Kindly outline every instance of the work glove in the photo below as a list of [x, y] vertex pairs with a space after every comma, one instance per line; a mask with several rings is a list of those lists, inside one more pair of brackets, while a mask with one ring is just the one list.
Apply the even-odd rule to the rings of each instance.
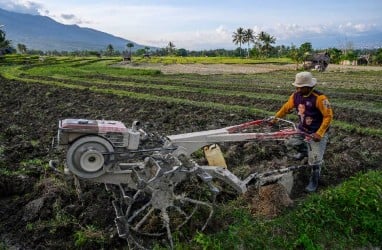
[[272, 126], [276, 124], [277, 124], [278, 120], [275, 116], [271, 116], [266, 119], [266, 120], [270, 126]]
[[273, 116], [270, 117], [265, 119], [265, 123], [267, 128], [266, 128], [265, 132], [271, 132], [277, 130], [279, 128], [278, 119]]
[[312, 135], [311, 133], [312, 140], [313, 138], [313, 141], [317, 142], [321, 141], [321, 137], [322, 138], [319, 134], [315, 133], [313, 133]]

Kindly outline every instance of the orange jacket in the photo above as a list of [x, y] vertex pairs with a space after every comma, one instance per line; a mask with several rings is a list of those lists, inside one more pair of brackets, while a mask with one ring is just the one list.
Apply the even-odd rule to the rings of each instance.
[[293, 93], [289, 98], [287, 102], [282, 106], [275, 116], [279, 118], [283, 118], [294, 109], [296, 110], [299, 117], [299, 129], [310, 134], [312, 133], [316, 133], [322, 137], [328, 129], [333, 118], [333, 111], [330, 105], [328, 98], [324, 95], [318, 91], [314, 90], [308, 95], [304, 96], [298, 92]]

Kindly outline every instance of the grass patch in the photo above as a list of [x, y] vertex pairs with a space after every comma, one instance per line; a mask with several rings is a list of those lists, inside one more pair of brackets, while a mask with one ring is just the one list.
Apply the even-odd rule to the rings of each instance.
[[281, 64], [286, 64], [293, 63], [291, 59], [287, 58], [267, 58], [263, 59], [245, 58], [221, 57], [190, 57], [168, 56], [154, 57], [148, 58], [133, 58], [133, 63], [150, 63], [173, 64], [193, 64], [197, 63], [202, 64], [262, 64], [266, 63]]
[[74, 244], [75, 246], [80, 248], [86, 246], [88, 247], [93, 245], [94, 244], [98, 245], [102, 245], [106, 243], [106, 238], [105, 233], [101, 230], [97, 229], [96, 227], [92, 225], [88, 225], [88, 226], [82, 228], [74, 233], [74, 237], [75, 241]]
[[[217, 213], [217, 219], [226, 222], [224, 230], [214, 234], [198, 233], [190, 244], [177, 243], [177, 248], [182, 249], [349, 249], [381, 246], [382, 242], [382, 171], [370, 171], [363, 174], [359, 174], [338, 186], [326, 190], [320, 193], [311, 195], [294, 209], [273, 220], [268, 220], [260, 218], [253, 218], [248, 209], [236, 201], [232, 204], [225, 205]], [[231, 211], [228, 217], [226, 211]]]

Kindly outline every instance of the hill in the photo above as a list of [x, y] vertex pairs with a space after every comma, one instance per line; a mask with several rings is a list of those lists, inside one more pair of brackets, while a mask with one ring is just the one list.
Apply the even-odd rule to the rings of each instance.
[[126, 49], [126, 44], [130, 42], [134, 44], [132, 51], [146, 47], [126, 39], [114, 36], [110, 34], [93, 29], [87, 28], [82, 28], [76, 25], [66, 25], [59, 23], [48, 17], [36, 15], [16, 13], [0, 9], [0, 24], [4, 26], [3, 30], [6, 32], [7, 39], [11, 40], [14, 47], [18, 44], [25, 44], [28, 49], [47, 51], [54, 51], [52, 50], [63, 51], [92, 50], [105, 50], [108, 44], [112, 44], [115, 50], [122, 51]]

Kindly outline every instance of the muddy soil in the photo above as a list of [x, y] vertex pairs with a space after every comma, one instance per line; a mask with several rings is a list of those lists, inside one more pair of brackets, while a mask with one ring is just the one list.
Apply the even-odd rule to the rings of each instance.
[[[157, 101], [145, 102], [103, 94], [97, 94], [88, 90], [75, 90], [58, 88], [39, 84], [27, 84], [0, 78], [0, 163], [3, 170], [0, 174], [0, 247], [15, 249], [75, 249], [75, 233], [91, 225], [102, 230], [103, 242], [88, 242], [82, 249], [126, 249], [126, 242], [118, 237], [114, 224], [114, 211], [111, 205], [111, 197], [105, 190], [103, 185], [81, 182], [81, 193], [73, 191], [74, 181], [72, 177], [59, 175], [47, 166], [47, 162], [51, 159], [63, 156], [50, 151], [51, 139], [56, 134], [58, 120], [65, 118], [109, 119], [122, 121], [128, 126], [134, 120], [141, 120], [146, 131], [165, 135], [219, 128], [261, 118], [249, 113], [232, 113], [206, 108], [171, 104]], [[331, 137], [325, 157], [326, 161], [322, 173], [320, 188], [336, 185], [357, 173], [371, 169], [382, 169], [382, 141], [379, 137], [365, 136], [331, 128]], [[256, 143], [248, 142], [235, 145], [222, 145], [227, 157], [227, 164], [238, 176], [243, 177], [250, 173], [288, 164], [300, 165], [305, 161], [292, 161], [283, 143], [265, 142]], [[294, 174], [295, 180], [290, 197], [279, 185], [249, 192], [246, 196], [254, 215], [262, 215], [272, 218], [286, 207], [293, 205], [293, 200], [302, 199], [306, 195], [303, 191], [308, 179], [309, 171], [303, 170]], [[229, 226], [213, 219], [208, 231], [213, 232]]]

